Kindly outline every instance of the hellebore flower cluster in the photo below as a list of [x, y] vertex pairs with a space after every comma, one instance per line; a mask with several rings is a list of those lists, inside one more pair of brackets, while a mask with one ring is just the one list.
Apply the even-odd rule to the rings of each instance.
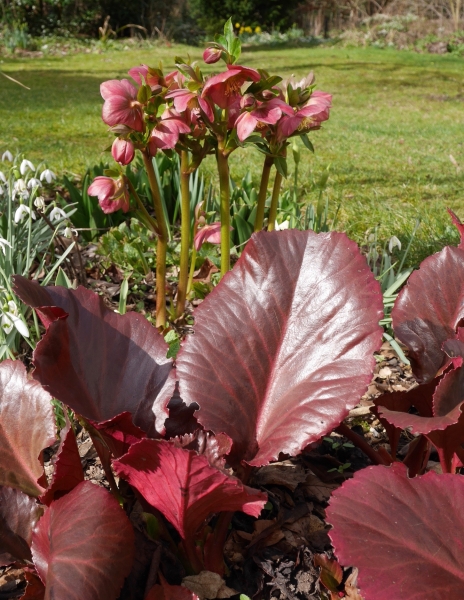
[[[112, 156], [120, 166], [118, 171], [112, 170], [103, 177], [97, 177], [88, 190], [90, 195], [97, 196], [102, 210], [107, 213], [120, 209], [126, 212], [131, 209], [146, 224], [150, 216], [123, 173], [121, 166], [127, 166], [133, 161], [136, 151], [140, 151], [149, 180], [155, 217], [150, 228], [157, 233], [157, 325], [165, 327], [166, 320], [164, 293], [165, 261], [168, 230], [152, 159], [159, 151], [176, 152], [181, 156], [182, 200], [182, 220], [181, 259], [177, 303], [177, 317], [184, 312], [189, 265], [189, 251], [193, 243], [190, 227], [189, 176], [209, 153], [216, 156], [220, 185], [221, 219], [211, 227], [205, 223], [201, 237], [221, 245], [221, 276], [230, 269], [230, 181], [228, 160], [231, 153], [248, 144], [254, 144], [265, 156], [256, 214], [255, 231], [263, 229], [268, 182], [272, 166], [277, 167], [267, 229], [273, 229], [282, 177], [286, 176], [286, 153], [289, 138], [300, 136], [307, 147], [313, 149], [306, 135], [329, 118], [331, 95], [314, 89], [314, 76], [312, 72], [300, 82], [291, 77], [284, 82], [281, 77], [270, 75], [267, 71], [237, 64], [241, 49], [230, 19], [224, 27], [224, 34], [217, 36], [204, 51], [203, 58], [207, 65], [225, 61], [225, 70], [209, 77], [203, 74], [198, 64], [176, 57], [176, 70], [165, 75], [161, 68], [153, 68], [145, 64], [130, 69], [128, 73], [136, 85], [127, 79], [107, 81], [101, 84], [101, 94], [104, 100], [102, 118], [116, 137], [112, 146]], [[208, 230], [215, 235], [205, 236]]]

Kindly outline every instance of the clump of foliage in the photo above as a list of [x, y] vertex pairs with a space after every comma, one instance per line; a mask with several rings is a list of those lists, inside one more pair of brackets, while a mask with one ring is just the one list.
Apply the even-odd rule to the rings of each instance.
[[[30, 380], [20, 362], [4, 361], [0, 366], [1, 448], [0, 457], [2, 562], [27, 565], [29, 584], [35, 586], [37, 597], [83, 597], [94, 600], [124, 598], [140, 584], [140, 560], [150, 563], [152, 555], [141, 557], [130, 518], [134, 491], [142, 497], [151, 533], [190, 574], [207, 570], [224, 575], [223, 550], [231, 515], [236, 509], [257, 517], [267, 501], [264, 493], [245, 485], [253, 469], [277, 460], [281, 452], [293, 456], [334, 429], [342, 433], [348, 427], [341, 423], [370, 382], [382, 334], [378, 322], [382, 312], [381, 290], [355, 244], [343, 234], [293, 231], [256, 233], [232, 271], [195, 311], [195, 333], [182, 343], [174, 369], [167, 342], [140, 314], [119, 315], [107, 309], [97, 295], [85, 289], [46, 288], [16, 276], [15, 293], [36, 310], [47, 330], [33, 356], [35, 370]], [[404, 594], [425, 598], [463, 592], [460, 505], [464, 484], [456, 471], [462, 464], [462, 363], [464, 355], [461, 327], [464, 240], [457, 248], [448, 247], [424, 262], [397, 299], [393, 313], [395, 333], [409, 348], [414, 373], [420, 385], [411, 391], [386, 394], [377, 399], [377, 411], [391, 437], [391, 452], [377, 452], [351, 431], [350, 441], [365, 450], [375, 465], [362, 470], [334, 493], [327, 513], [336, 554], [343, 564], [358, 566], [360, 591], [367, 599], [382, 600]], [[61, 432], [53, 479], [47, 484], [38, 455], [56, 436], [50, 394], [70, 408], [91, 435], [114, 495], [84, 480], [73, 429], [69, 421]], [[418, 434], [402, 464], [397, 460], [395, 441], [405, 427]], [[174, 586], [164, 574], [144, 598], [162, 598], [164, 593], [196, 595]], [[424, 473], [432, 444], [437, 448], [444, 474]], [[164, 519], [177, 531], [176, 544]]]

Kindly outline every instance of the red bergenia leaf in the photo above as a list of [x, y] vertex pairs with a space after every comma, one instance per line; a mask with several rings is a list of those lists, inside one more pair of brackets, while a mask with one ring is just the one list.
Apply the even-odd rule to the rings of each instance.
[[35, 566], [46, 589], [45, 599], [88, 600], [114, 600], [118, 595], [121, 587], [132, 566], [134, 554], [134, 532], [128, 518], [112, 495], [104, 489], [86, 481], [81, 483], [65, 496], [52, 503], [38, 523], [33, 533], [32, 552]]
[[107, 421], [99, 423], [90, 423], [94, 427], [103, 438], [110, 452], [114, 458], [118, 458], [127, 452], [130, 446], [138, 441], [146, 437], [146, 433], [132, 423], [131, 413], [125, 412]]
[[209, 432], [205, 432], [204, 430], [198, 429], [195, 433], [182, 436], [173, 440], [174, 445], [190, 450], [195, 450], [198, 454], [205, 455], [210, 465], [220, 470], [225, 468], [225, 456], [228, 455], [232, 447], [232, 440], [225, 434], [220, 434], [214, 435]]
[[8, 565], [16, 561], [32, 561], [32, 556], [30, 551], [30, 547], [32, 536], [32, 531], [38, 519], [42, 514], [42, 510], [33, 498], [16, 489], [0, 486], [0, 566]]
[[460, 243], [457, 247], [464, 250], [464, 226], [459, 218], [452, 210], [448, 208], [447, 210], [454, 224], [458, 230], [460, 235]]
[[19, 489], [32, 496], [39, 496], [45, 490], [38, 482], [39, 478], [43, 476], [44, 472], [39, 460], [39, 456], [43, 449], [54, 443], [56, 434], [54, 418], [50, 395], [35, 381], [28, 379], [25, 367], [20, 361], [5, 360], [0, 365], [0, 485], [5, 485]]
[[223, 511], [235, 511], [239, 510], [255, 517], [259, 515], [267, 500], [266, 494], [243, 485], [238, 479], [231, 477], [211, 466], [205, 455], [198, 455], [195, 451], [182, 449], [169, 442], [145, 439], [132, 446], [127, 454], [117, 461], [112, 462], [117, 475], [125, 479], [144, 497], [147, 502], [160, 511], [177, 530], [183, 539], [191, 539], [210, 514]]
[[181, 395], [186, 403], [197, 402], [201, 408], [195, 416], [205, 429], [226, 433], [234, 442], [232, 457], [259, 466], [278, 458], [280, 451], [294, 456], [305, 446], [337, 426], [359, 400], [371, 379], [374, 365], [373, 352], [380, 346], [382, 331], [377, 324], [383, 313], [380, 289], [355, 243], [340, 233], [321, 234], [293, 230], [257, 233], [253, 236], [234, 268], [195, 311], [195, 335], [188, 337], [176, 360]]
[[[388, 403], [388, 394], [377, 398], [378, 414], [392, 425], [400, 429], [407, 429], [414, 434], [427, 434], [433, 431], [445, 429], [459, 420], [461, 413], [461, 406], [464, 401], [464, 368], [457, 368], [448, 372], [439, 380], [433, 381], [429, 384], [416, 387], [411, 392], [396, 393], [405, 400], [405, 406], [400, 411], [396, 408], [392, 410], [381, 405], [384, 398]], [[419, 415], [413, 414], [407, 412], [412, 405], [419, 411]], [[430, 400], [432, 400], [432, 414], [430, 414]]]
[[143, 600], [199, 600], [199, 597], [194, 592], [183, 586], [168, 584], [162, 575], [160, 573], [160, 578], [161, 584], [153, 586]]
[[464, 530], [464, 478], [459, 475], [439, 475], [431, 471], [424, 476], [408, 479], [404, 465], [395, 462], [391, 467], [375, 466], [361, 470], [334, 492], [327, 511], [327, 521], [334, 527], [329, 533], [337, 556], [342, 564], [357, 566], [359, 570], [358, 584], [364, 600], [390, 600], [395, 599], [422, 600], [426, 598], [443, 599], [464, 597], [464, 540], [462, 534]]
[[431, 381], [449, 361], [442, 348], [443, 342], [456, 337], [456, 329], [460, 321], [464, 316], [464, 250], [453, 247], [445, 247], [441, 252], [429, 257], [422, 262], [419, 269], [410, 276], [407, 284], [399, 294], [392, 312], [393, 325], [395, 334], [409, 349], [408, 357], [411, 361], [414, 374], [419, 383]]
[[25, 578], [27, 582], [26, 592], [21, 598], [24, 600], [44, 600], [45, 596], [45, 587], [36, 573], [26, 570], [25, 573]]
[[65, 411], [66, 424], [60, 433], [60, 446], [53, 460], [54, 468], [52, 481], [45, 494], [40, 497], [40, 501], [46, 505], [59, 498], [76, 487], [80, 482], [84, 481], [84, 475], [75, 435], [73, 428]]
[[132, 414], [134, 424], [150, 434], [156, 434], [155, 426], [161, 431], [168, 413], [166, 407], [174, 389], [174, 379], [171, 374], [172, 361], [166, 358], [168, 347], [162, 336], [143, 316], [133, 312], [121, 316], [105, 307], [102, 298], [95, 293], [81, 287], [73, 291], [62, 287], [43, 287], [20, 276], [15, 276], [15, 289], [18, 296], [27, 304], [42, 311], [47, 307], [59, 307], [68, 315], [49, 323], [47, 331], [34, 353], [33, 360], [35, 366], [34, 377], [55, 397], [89, 420], [97, 422], [107, 421], [126, 411]]

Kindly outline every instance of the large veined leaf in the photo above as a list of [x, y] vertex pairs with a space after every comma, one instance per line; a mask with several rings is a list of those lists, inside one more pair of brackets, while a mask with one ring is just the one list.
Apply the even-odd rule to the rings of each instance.
[[[124, 315], [119, 315], [105, 307], [102, 298], [95, 293], [80, 287], [73, 291], [62, 287], [42, 287], [20, 276], [15, 276], [15, 292], [28, 305], [38, 309], [48, 329], [33, 355], [35, 370], [33, 376], [55, 397], [89, 420], [98, 422], [110, 420], [124, 412], [131, 412], [134, 424], [150, 434], [156, 434], [155, 427], [162, 431], [168, 413], [166, 406], [174, 390], [174, 379], [172, 375], [172, 361], [166, 358], [168, 347], [162, 336], [143, 316], [132, 312]], [[61, 312], [53, 311], [50, 307], [59, 307]]]
[[144, 600], [199, 600], [199, 597], [194, 592], [183, 586], [168, 584], [160, 572], [160, 584], [157, 584], [150, 589]]
[[267, 496], [261, 492], [243, 485], [240, 481], [211, 466], [206, 456], [198, 454], [194, 451], [180, 448], [170, 442], [145, 439], [132, 446], [127, 454], [113, 463], [117, 475], [125, 479], [154, 507], [161, 511], [167, 519], [177, 530], [183, 539], [191, 540], [199, 528], [211, 514], [223, 511], [234, 511], [239, 510], [256, 517], [259, 515], [267, 500]]
[[104, 489], [86, 481], [81, 483], [65, 496], [54, 502], [47, 509], [34, 530], [32, 544], [32, 553], [35, 566], [46, 589], [45, 600], [59, 599], [74, 600], [114, 600], [118, 595], [121, 587], [132, 566], [134, 551], [134, 532], [129, 520], [112, 495]]
[[39, 496], [45, 490], [37, 481], [45, 475], [39, 457], [43, 449], [53, 444], [55, 440], [56, 431], [50, 395], [43, 389], [39, 383], [28, 378], [24, 365], [19, 361], [5, 360], [0, 365], [0, 485], [5, 485], [19, 489], [32, 496]]
[[438, 475], [432, 471], [423, 476], [408, 479], [404, 465], [395, 462], [391, 467], [369, 467], [358, 472], [340, 488], [333, 493], [327, 512], [327, 521], [334, 527], [329, 533], [337, 556], [342, 564], [357, 566], [359, 570], [358, 584], [364, 600], [390, 600], [394, 599], [423, 600], [427, 599], [440, 600], [464, 597], [464, 478], [459, 475], [444, 474]]
[[442, 348], [444, 342], [455, 337], [457, 328], [464, 315], [464, 250], [453, 247], [445, 247], [441, 252], [429, 257], [422, 262], [419, 270], [411, 275], [405, 288], [400, 292], [392, 312], [393, 325], [395, 334], [409, 349], [408, 357], [411, 361], [414, 374], [419, 382], [427, 382], [433, 379], [442, 368], [449, 362]]
[[84, 481], [84, 474], [73, 428], [65, 411], [65, 417], [66, 421], [65, 426], [60, 433], [60, 444], [57, 452], [53, 459], [54, 470], [52, 480], [45, 494], [40, 497], [40, 501], [44, 504], [49, 505], [53, 500], [57, 499], [73, 489], [81, 482]]
[[197, 402], [201, 408], [195, 415], [205, 429], [226, 433], [234, 442], [232, 457], [259, 466], [278, 458], [280, 451], [294, 456], [306, 445], [318, 439], [340, 423], [364, 392], [371, 379], [374, 365], [373, 352], [380, 346], [382, 331], [377, 324], [383, 313], [380, 289], [355, 243], [340, 233], [319, 234], [294, 230], [279, 232], [263, 232], [253, 236], [234, 268], [195, 311], [195, 335], [188, 337], [176, 360], [181, 395], [186, 404]]
[[1, 486], [0, 489], [0, 566], [4, 566], [16, 561], [32, 561], [30, 546], [32, 538], [32, 530], [42, 513], [42, 509], [34, 499], [17, 489]]

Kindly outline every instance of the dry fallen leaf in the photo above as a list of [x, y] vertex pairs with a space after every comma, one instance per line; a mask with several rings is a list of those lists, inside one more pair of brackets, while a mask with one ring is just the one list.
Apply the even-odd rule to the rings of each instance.
[[227, 587], [223, 579], [216, 573], [208, 571], [202, 571], [197, 575], [185, 577], [182, 582], [182, 585], [193, 592], [202, 600], [214, 600], [217, 598], [228, 598], [238, 593], [237, 591]]

